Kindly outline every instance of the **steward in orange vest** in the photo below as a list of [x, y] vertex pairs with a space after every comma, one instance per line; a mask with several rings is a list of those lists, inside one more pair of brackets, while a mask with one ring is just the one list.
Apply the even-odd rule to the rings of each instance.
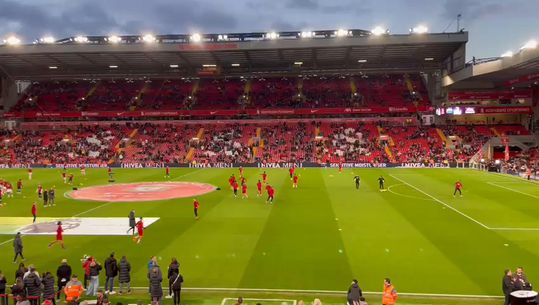
[[66, 300], [68, 304], [74, 304], [72, 303], [78, 304], [81, 295], [84, 290], [82, 286], [82, 283], [78, 280], [76, 275], [73, 275], [71, 279], [66, 285], [64, 289], [64, 292], [66, 296]]
[[385, 278], [384, 280], [384, 284], [382, 300], [382, 304], [385, 305], [393, 305], [395, 304], [398, 297], [397, 293], [389, 278]]

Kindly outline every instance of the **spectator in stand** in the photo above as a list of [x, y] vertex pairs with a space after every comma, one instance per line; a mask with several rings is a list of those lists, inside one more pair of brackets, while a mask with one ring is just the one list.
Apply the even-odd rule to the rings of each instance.
[[162, 275], [159, 268], [155, 266], [149, 271], [148, 276], [150, 284], [150, 292], [151, 300], [152, 304], [157, 304], [161, 305], [162, 303], [163, 292], [161, 284], [162, 282]]
[[169, 278], [169, 293], [167, 297], [165, 298], [171, 298], [172, 296], [172, 289], [171, 287], [172, 283], [170, 280], [172, 276], [172, 275], [181, 273], [180, 272], [179, 269], [180, 265], [176, 258], [172, 258], [172, 260], [168, 268], [167, 275], [168, 280]]
[[57, 284], [58, 288], [56, 297], [59, 301], [60, 299], [60, 295], [67, 283], [70, 279], [72, 274], [72, 270], [70, 266], [67, 263], [67, 259], [62, 259], [61, 264], [57, 269], [56, 276], [57, 274]]
[[113, 287], [114, 289], [114, 279], [118, 274], [118, 268], [117, 261], [114, 256], [114, 253], [111, 253], [109, 257], [110, 258], [107, 258], [104, 265], [105, 267], [106, 278], [105, 289], [105, 294], [109, 293], [114, 294]]
[[66, 300], [68, 305], [78, 305], [80, 300], [80, 298], [84, 289], [82, 286], [82, 284], [78, 279], [76, 275], [72, 275], [71, 280], [65, 285], [64, 292], [66, 296]]
[[122, 294], [123, 290], [124, 286], [127, 290], [127, 294], [131, 292], [130, 283], [130, 278], [131, 266], [129, 262], [127, 260], [126, 256], [122, 256], [122, 257], [118, 265], [119, 275], [119, 293]]
[[40, 304], [39, 300], [41, 293], [41, 281], [39, 277], [36, 273], [34, 268], [32, 267], [31, 267], [28, 274], [23, 279], [24, 288], [28, 299], [32, 305], [38, 305]]
[[362, 291], [358, 284], [358, 280], [354, 279], [351, 284], [348, 290], [347, 296], [348, 304], [351, 305], [359, 305], [360, 297], [362, 297]]
[[91, 296], [95, 296], [97, 295], [97, 291], [99, 287], [99, 274], [102, 269], [102, 267], [96, 260], [92, 260], [90, 264], [89, 282], [89, 286], [87, 292], [86, 290], [86, 295]]
[[43, 291], [43, 299], [44, 301], [48, 300], [52, 302], [53, 305], [56, 305], [55, 298], [55, 294], [56, 294], [54, 285], [55, 281], [54, 276], [48, 271], [44, 273], [42, 281], [41, 280]]

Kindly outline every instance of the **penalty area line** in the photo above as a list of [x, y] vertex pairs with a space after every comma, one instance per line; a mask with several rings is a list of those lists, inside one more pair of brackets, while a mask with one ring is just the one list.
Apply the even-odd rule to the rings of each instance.
[[404, 184], [405, 184], [419, 192], [429, 197], [435, 201], [450, 209], [455, 212], [473, 222], [477, 224], [486, 229], [490, 229], [490, 227], [477, 220], [470, 216], [464, 213], [448, 204], [437, 198], [427, 193], [413, 185], [393, 175], [390, 175], [390, 176]]
[[504, 189], [517, 193], [534, 198], [539, 199], [539, 196], [535, 196], [535, 195], [523, 192], [512, 188], [500, 185], [494, 182], [486, 182], [490, 185], [491, 185]]

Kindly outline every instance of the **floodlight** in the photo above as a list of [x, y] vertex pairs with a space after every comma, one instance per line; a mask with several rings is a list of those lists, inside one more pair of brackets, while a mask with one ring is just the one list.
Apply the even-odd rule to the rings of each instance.
[[170, 64], [169, 67], [172, 68], [177, 68], [180, 66], [177, 64]]
[[348, 36], [349, 32], [349, 31], [342, 29], [338, 29], [335, 33], [336, 36], [339, 37], [343, 37]]
[[508, 51], [506, 52], [502, 54], [501, 53], [501, 57], [511, 57], [513, 56], [513, 52], [512, 51]]
[[266, 38], [269, 39], [273, 40], [278, 38], [279, 36], [279, 34], [275, 32], [270, 32], [266, 34]]
[[41, 43], [43, 43], [50, 44], [55, 42], [55, 38], [51, 36], [46, 36], [39, 39], [40, 44]]
[[147, 34], [142, 37], [142, 40], [147, 43], [152, 43], [156, 41], [156, 40], [155, 36], [150, 34]]
[[107, 41], [111, 43], [118, 43], [122, 41], [121, 37], [114, 35], [107, 37]]
[[190, 40], [193, 42], [200, 42], [202, 40], [202, 36], [200, 34], [196, 33], [192, 35], [191, 34]]
[[315, 36], [315, 32], [309, 31], [303, 31], [305, 32], [301, 32], [300, 35], [303, 38], [311, 38]]
[[427, 27], [424, 25], [419, 25], [415, 27], [410, 29], [410, 32], [414, 34], [424, 34], [428, 32], [428, 27]]
[[371, 30], [371, 33], [375, 36], [379, 36], [385, 34], [386, 34], [390, 31], [389, 30], [382, 28], [384, 27], [378, 26]]
[[537, 48], [538, 43], [537, 42], [537, 41], [532, 39], [532, 40], [529, 41], [524, 44], [521, 48], [521, 50], [528, 49], [533, 49]]
[[220, 41], [224, 41], [228, 40], [228, 36], [225, 34], [222, 34], [218, 35], [218, 40]]
[[88, 38], [85, 36], [78, 36], [74, 38], [74, 41], [78, 43], [84, 43], [88, 42]]
[[231, 66], [234, 67], [238, 67], [241, 65], [238, 63], [232, 63]]
[[14, 36], [10, 36], [4, 40], [4, 43], [8, 45], [17, 45], [21, 43], [21, 41], [18, 37]]

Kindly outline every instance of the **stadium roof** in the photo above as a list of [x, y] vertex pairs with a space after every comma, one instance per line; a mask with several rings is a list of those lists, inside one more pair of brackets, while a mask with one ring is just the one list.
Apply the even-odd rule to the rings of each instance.
[[535, 84], [539, 81], [539, 48], [533, 49], [523, 49], [518, 53], [511, 56], [495, 58], [489, 61], [475, 64], [471, 63], [461, 70], [449, 75], [445, 76], [442, 84], [452, 90], [473, 89], [493, 89], [501, 87], [513, 87], [517, 88], [528, 87]]
[[304, 32], [284, 32], [268, 34], [261, 33], [239, 34], [206, 34], [196, 37], [197, 42], [193, 42], [193, 35], [169, 35], [141, 37], [137, 36], [127, 36], [115, 37], [116, 43], [111, 42], [109, 37], [99, 36], [66, 38], [50, 44], [38, 43], [31, 45], [0, 45], [0, 73], [13, 79], [70, 78], [92, 78], [138, 76], [167, 77], [194, 76], [206, 73], [219, 73], [223, 75], [241, 75], [247, 73], [302, 73], [306, 71], [333, 71], [337, 72], [350, 71], [362, 72], [367, 71], [428, 71], [441, 69], [445, 61], [459, 51], [463, 60], [468, 32], [431, 34], [377, 35], [361, 30], [349, 30], [343, 35], [336, 35], [337, 31], [318, 31], [306, 38]]

